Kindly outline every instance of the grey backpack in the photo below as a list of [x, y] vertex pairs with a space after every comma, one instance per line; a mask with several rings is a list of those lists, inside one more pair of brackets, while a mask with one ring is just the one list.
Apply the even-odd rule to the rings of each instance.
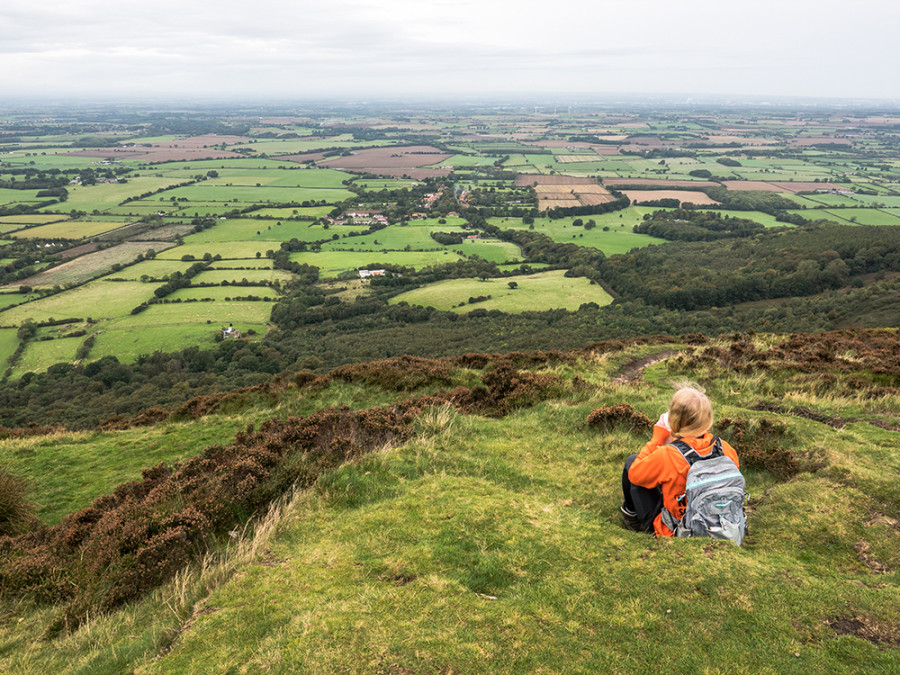
[[734, 461], [724, 454], [720, 438], [715, 437], [712, 451], [703, 457], [683, 441], [677, 440], [670, 444], [680, 451], [690, 467], [687, 475], [685, 494], [678, 500], [685, 504], [685, 513], [681, 520], [677, 520], [667, 509], [663, 508], [663, 521], [678, 537], [705, 536], [720, 539], [727, 539], [740, 546], [747, 530], [746, 516], [744, 512], [745, 480]]

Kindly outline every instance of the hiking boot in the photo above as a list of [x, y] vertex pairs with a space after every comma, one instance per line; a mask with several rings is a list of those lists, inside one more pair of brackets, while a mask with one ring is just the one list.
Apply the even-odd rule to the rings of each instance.
[[630, 531], [640, 532], [645, 531], [640, 521], [635, 513], [627, 509], [623, 503], [620, 508], [622, 515], [625, 528]]

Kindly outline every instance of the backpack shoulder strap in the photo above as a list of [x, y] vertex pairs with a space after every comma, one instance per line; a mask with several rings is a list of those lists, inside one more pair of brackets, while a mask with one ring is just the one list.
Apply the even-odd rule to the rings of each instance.
[[676, 448], [684, 458], [688, 465], [692, 467], [697, 461], [719, 457], [724, 455], [721, 439], [715, 436], [711, 452], [707, 455], [701, 455], [687, 443], [681, 440], [676, 440], [669, 444]]

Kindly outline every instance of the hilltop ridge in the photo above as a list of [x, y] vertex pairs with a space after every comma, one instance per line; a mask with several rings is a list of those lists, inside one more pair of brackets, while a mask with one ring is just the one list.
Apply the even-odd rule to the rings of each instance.
[[[339, 367], [328, 374], [286, 373], [264, 385], [196, 399], [174, 410], [152, 410], [87, 433], [33, 429], [2, 441], [6, 470], [29, 479], [43, 529], [1, 541], [0, 579], [8, 608], [0, 614], [0, 668], [14, 672], [555, 672], [639, 672], [717, 668], [747, 672], [889, 672], [896, 667], [900, 630], [896, 585], [900, 548], [897, 436], [900, 431], [900, 352], [896, 330], [854, 330], [820, 334], [659, 337], [600, 343], [575, 351], [467, 355], [442, 359], [400, 358]], [[710, 541], [663, 541], [623, 530], [618, 515], [620, 462], [647, 439], [649, 421], [665, 409], [673, 381], [688, 378], [707, 388], [717, 412], [717, 430], [738, 449], [748, 481], [751, 533], [742, 549]], [[55, 458], [34, 451], [52, 444]], [[109, 461], [111, 447], [119, 448], [115, 468]]]

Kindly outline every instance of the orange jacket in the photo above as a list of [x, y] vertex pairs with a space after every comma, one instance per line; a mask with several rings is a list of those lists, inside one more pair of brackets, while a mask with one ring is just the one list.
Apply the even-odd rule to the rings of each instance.
[[[661, 429], [655, 426], [653, 439], [645, 445], [631, 465], [628, 477], [632, 484], [647, 488], [662, 487], [663, 505], [677, 519], [681, 518], [685, 508], [676, 501], [685, 491], [687, 474], [690, 467], [678, 449], [670, 445], [661, 444]], [[701, 455], [706, 456], [711, 452], [714, 439], [714, 435], [708, 432], [699, 437], [685, 437], [681, 438]], [[657, 536], [673, 536], [673, 532], [663, 524], [661, 514], [654, 520], [654, 528]], [[739, 466], [739, 461], [735, 451], [727, 442], [722, 441], [723, 452]]]

